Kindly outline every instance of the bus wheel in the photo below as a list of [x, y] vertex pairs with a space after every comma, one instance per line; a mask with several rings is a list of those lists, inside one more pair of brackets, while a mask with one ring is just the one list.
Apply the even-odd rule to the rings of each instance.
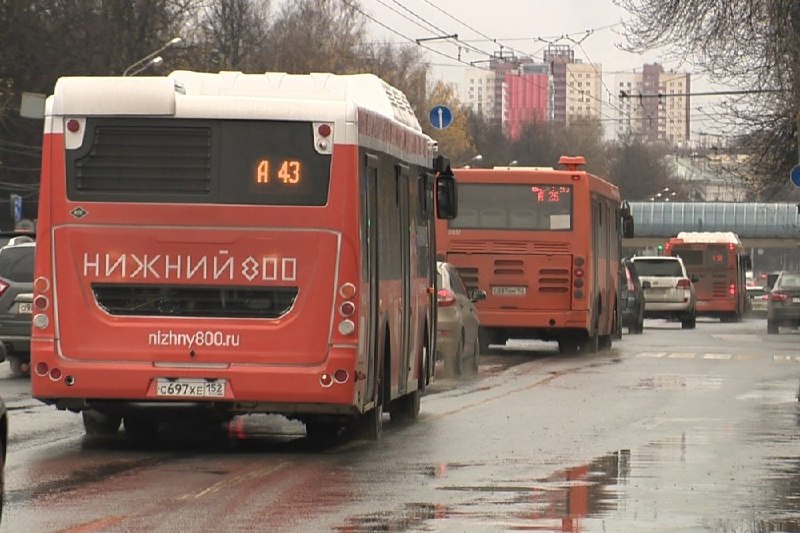
[[397, 399], [393, 402], [389, 412], [392, 421], [398, 421], [413, 420], [417, 419], [420, 411], [421, 395], [421, 391], [418, 389]]
[[118, 432], [122, 419], [120, 416], [108, 415], [92, 409], [87, 409], [82, 411], [82, 417], [86, 435], [113, 435]]
[[591, 334], [585, 342], [582, 352], [590, 354], [597, 353], [600, 348], [600, 337], [596, 334]]
[[574, 355], [579, 353], [580, 349], [580, 344], [574, 339], [562, 339], [558, 340], [559, 353], [563, 355]]
[[495, 337], [494, 333], [491, 329], [483, 327], [479, 327], [479, 349], [481, 354], [487, 354], [491, 353], [489, 346], [495, 341]]
[[307, 440], [316, 444], [328, 444], [336, 441], [339, 436], [342, 425], [340, 423], [331, 421], [320, 421], [305, 421], [306, 431], [306, 438]]
[[777, 322], [768, 319], [767, 324], [767, 333], [770, 334], [778, 334], [779, 332], [779, 327]]
[[612, 347], [612, 335], [602, 335], [598, 337], [598, 343], [599, 349], [606, 350]]
[[159, 425], [158, 422], [150, 418], [143, 416], [133, 416], [129, 415], [124, 417], [124, 426], [126, 434], [127, 434], [135, 438], [143, 438], [152, 437], [157, 434]]
[[696, 319], [693, 315], [692, 317], [684, 319], [681, 320], [681, 323], [682, 329], [695, 329], [696, 325]]

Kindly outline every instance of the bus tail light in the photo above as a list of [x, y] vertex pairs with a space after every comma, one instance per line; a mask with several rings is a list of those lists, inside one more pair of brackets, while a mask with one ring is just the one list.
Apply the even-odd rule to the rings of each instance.
[[584, 277], [584, 273], [583, 269], [577, 268], [574, 272], [575, 277], [580, 278]]
[[38, 311], [46, 311], [49, 307], [49, 300], [46, 296], [40, 295], [34, 298], [33, 303], [34, 308]]
[[691, 283], [689, 279], [685, 278], [681, 279], [679, 279], [676, 284], [675, 288], [680, 289], [690, 289], [691, 287]]
[[355, 323], [351, 320], [347, 319], [340, 322], [338, 328], [339, 333], [343, 335], [351, 335], [355, 330]]
[[324, 374], [320, 375], [319, 382], [322, 387], [326, 388], [330, 387], [333, 383], [333, 378], [331, 375], [327, 373], [322, 373]]
[[40, 276], [34, 282], [34, 289], [38, 292], [44, 292], [50, 289], [50, 282], [46, 277]]
[[447, 307], [452, 306], [456, 303], [456, 299], [454, 294], [450, 291], [446, 289], [441, 289], [437, 291], [437, 305], [440, 307]]
[[339, 290], [340, 297], [347, 299], [351, 299], [355, 296], [356, 292], [356, 288], [354, 284], [349, 282], [342, 285]]
[[60, 369], [55, 367], [50, 370], [49, 375], [50, 379], [54, 381], [57, 381], [61, 379], [62, 375], [62, 373]]
[[44, 376], [48, 374], [49, 369], [47, 364], [43, 362], [40, 362], [36, 364], [34, 371], [35, 371], [36, 375], [40, 376]]
[[333, 378], [335, 382], [340, 384], [342, 383], [346, 383], [349, 377], [349, 374], [347, 370], [341, 368], [336, 370], [333, 374]]
[[729, 286], [729, 290], [728, 288], [729, 295], [734, 296], [736, 295], [736, 287], [734, 283], [730, 283]]
[[346, 301], [341, 304], [339, 310], [340, 314], [344, 317], [348, 317], [352, 316], [355, 312], [355, 304], [350, 301]]

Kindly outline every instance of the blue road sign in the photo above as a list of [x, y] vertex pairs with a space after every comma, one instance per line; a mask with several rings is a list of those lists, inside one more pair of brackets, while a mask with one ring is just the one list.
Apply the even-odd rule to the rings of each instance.
[[437, 129], [446, 129], [452, 122], [453, 118], [452, 111], [447, 107], [443, 105], [436, 105], [430, 112], [430, 122], [433, 127]]
[[797, 165], [791, 170], [790, 175], [790, 180], [796, 187], [800, 188], [800, 165]]

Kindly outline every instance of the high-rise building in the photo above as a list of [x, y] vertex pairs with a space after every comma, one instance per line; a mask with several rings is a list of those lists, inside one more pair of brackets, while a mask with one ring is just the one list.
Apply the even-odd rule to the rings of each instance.
[[548, 66], [543, 64], [523, 64], [514, 72], [505, 73], [504, 92], [503, 127], [506, 137], [517, 140], [525, 123], [536, 122], [540, 123], [547, 122], [550, 118], [550, 97], [552, 93]]
[[614, 85], [621, 95], [615, 108], [616, 116], [616, 136], [637, 135], [651, 142], [662, 142], [674, 145], [690, 140], [690, 101], [691, 75], [687, 73], [665, 72], [660, 64], [644, 64], [642, 73], [631, 73], [617, 74]]

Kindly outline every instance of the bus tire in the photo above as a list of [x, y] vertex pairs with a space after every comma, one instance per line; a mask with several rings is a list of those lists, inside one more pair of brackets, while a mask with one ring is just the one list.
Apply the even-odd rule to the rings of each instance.
[[123, 418], [124, 427], [126, 434], [134, 438], [153, 438], [158, 432], [159, 426], [158, 422], [149, 417], [143, 416], [128, 415]]
[[402, 396], [394, 401], [390, 410], [390, 417], [392, 421], [400, 421], [417, 420], [420, 411], [421, 397], [421, 391], [417, 389], [414, 391]]
[[695, 329], [696, 325], [696, 317], [692, 316], [693, 317], [685, 318], [681, 319], [681, 325], [682, 329]]
[[495, 335], [492, 329], [480, 326], [478, 335], [479, 341], [479, 349], [481, 354], [487, 354], [491, 353], [489, 346], [495, 342]]
[[118, 433], [122, 417], [102, 413], [93, 409], [86, 409], [81, 412], [86, 435], [113, 435]]
[[589, 354], [593, 354], [598, 352], [600, 348], [600, 336], [596, 334], [590, 334], [585, 342], [581, 351], [583, 353]]
[[601, 350], [609, 350], [612, 346], [612, 335], [599, 335], [598, 338], [598, 348]]
[[768, 320], [767, 323], [767, 333], [770, 334], [778, 334], [779, 332], [779, 327], [778, 323], [772, 320]]
[[558, 346], [560, 355], [575, 355], [580, 353], [580, 345], [575, 339], [569, 338], [563, 338], [558, 340]]

